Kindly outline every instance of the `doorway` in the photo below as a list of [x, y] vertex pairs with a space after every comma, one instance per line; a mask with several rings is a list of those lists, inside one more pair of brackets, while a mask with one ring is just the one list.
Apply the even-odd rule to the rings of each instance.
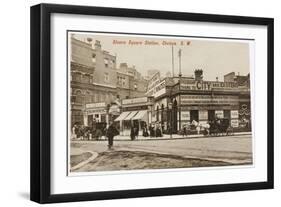
[[214, 121], [215, 119], [215, 110], [208, 110], [208, 121]]
[[192, 122], [194, 120], [198, 122], [199, 120], [198, 110], [191, 110], [190, 113], [190, 122]]

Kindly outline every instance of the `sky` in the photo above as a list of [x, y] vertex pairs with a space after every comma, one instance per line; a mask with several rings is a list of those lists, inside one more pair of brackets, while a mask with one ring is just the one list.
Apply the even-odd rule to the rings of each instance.
[[167, 72], [172, 72], [172, 46], [173, 44], [174, 58], [174, 74], [178, 76], [179, 70], [179, 50], [181, 50], [181, 71], [184, 76], [189, 76], [193, 75], [195, 69], [202, 69], [204, 80], [216, 80], [217, 76], [221, 82], [223, 80], [223, 76], [228, 73], [233, 72], [242, 75], [247, 75], [249, 72], [249, 42], [245, 41], [235, 40], [208, 39], [181, 37], [132, 35], [95, 33], [74, 33], [74, 37], [83, 41], [86, 41], [89, 36], [93, 39], [93, 43], [97, 40], [101, 41], [102, 49], [107, 51], [111, 54], [117, 56], [117, 67], [121, 63], [126, 62], [130, 66], [134, 65], [139, 72], [143, 75], [147, 75], [147, 70], [152, 69], [156, 69], [161, 71], [161, 76], [165, 76]]

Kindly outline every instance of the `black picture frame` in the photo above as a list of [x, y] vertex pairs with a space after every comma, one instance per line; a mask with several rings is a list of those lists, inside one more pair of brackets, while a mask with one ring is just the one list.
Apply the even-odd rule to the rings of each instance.
[[[114, 199], [140, 197], [203, 193], [264, 189], [271, 189], [274, 185], [274, 149], [273, 145], [274, 123], [274, 87], [273, 69], [274, 36], [274, 20], [269, 18], [221, 15], [188, 13], [161, 11], [126, 9], [65, 5], [47, 4], [40, 4], [31, 7], [31, 34], [30, 38], [31, 44], [31, 54], [30, 58], [31, 66], [31, 142], [30, 160], [31, 162], [30, 187], [30, 200], [40, 203], [46, 203]], [[262, 25], [267, 27], [267, 73], [268, 77], [267, 82], [267, 102], [268, 106], [267, 111], [267, 181], [263, 182], [256, 182], [232, 184], [207, 185], [203, 186], [169, 187], [167, 188], [142, 189], [99, 192], [91, 192], [68, 194], [50, 194], [51, 166], [50, 153], [51, 145], [50, 141], [51, 119], [50, 109], [51, 97], [51, 87], [50, 54], [51, 50], [50, 39], [51, 26], [50, 17], [52, 13], [59, 13], [106, 16], [144, 18], [171, 20], [191, 21], [198, 22], [223, 23], [257, 25]]]

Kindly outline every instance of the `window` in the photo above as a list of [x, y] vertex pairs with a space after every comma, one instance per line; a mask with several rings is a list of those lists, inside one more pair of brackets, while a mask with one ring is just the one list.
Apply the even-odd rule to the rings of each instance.
[[85, 99], [86, 103], [91, 103], [92, 99], [91, 95], [89, 91], [87, 91], [86, 94]]
[[73, 72], [72, 75], [72, 80], [74, 81], [81, 82], [81, 74], [79, 73]]
[[118, 85], [122, 85], [122, 77], [119, 76], [117, 77]]
[[101, 94], [101, 102], [105, 102], [105, 94]]
[[109, 60], [108, 59], [104, 59], [105, 68], [106, 67], [110, 66], [109, 65]]
[[96, 102], [95, 99], [95, 94], [91, 97], [92, 99], [91, 103], [92, 102]]
[[95, 63], [96, 63], [96, 54], [92, 54], [92, 62]]
[[109, 102], [110, 100], [109, 101], [110, 98], [108, 93], [106, 93], [105, 96], [105, 102]]
[[137, 85], [138, 84], [134, 83], [134, 90], [137, 90]]
[[96, 102], [100, 102], [100, 94], [98, 92], [96, 95]]
[[109, 81], [109, 75], [106, 71], [104, 74], [104, 82], [108, 83]]
[[87, 74], [83, 75], [81, 75], [82, 77], [82, 82], [85, 83], [90, 83], [90, 76]]
[[76, 102], [76, 96], [71, 96], [71, 101], [72, 103]]

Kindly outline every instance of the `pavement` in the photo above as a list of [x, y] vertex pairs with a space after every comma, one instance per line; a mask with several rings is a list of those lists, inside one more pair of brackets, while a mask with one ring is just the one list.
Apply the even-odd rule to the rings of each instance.
[[[213, 136], [206, 136], [202, 134], [198, 134], [183, 136], [184, 135], [174, 134], [171, 135], [167, 134], [163, 134], [163, 136], [161, 137], [149, 137], [151, 136], [146, 137], [142, 136], [138, 136], [134, 141], [142, 141], [157, 140], [161, 140], [178, 139], [185, 139], [202, 138], [206, 138], [215, 137]], [[115, 142], [116, 141], [126, 141], [131, 140], [130, 136], [128, 136], [118, 135], [114, 137]], [[246, 135], [250, 135], [253, 133], [249, 132], [237, 132], [232, 135], [228, 137], [235, 136]], [[104, 136], [98, 141], [103, 141], [108, 139]], [[80, 140], [83, 141], [93, 141], [91, 140]]]
[[[162, 154], [167, 154], [176, 155], [188, 158], [196, 158], [208, 160], [228, 162], [232, 164], [247, 164], [252, 163], [252, 138], [251, 133], [237, 133], [232, 136], [207, 137], [205, 136], [190, 136], [186, 137], [175, 135], [171, 140], [169, 135], [161, 138], [140, 137], [136, 140], [132, 141], [128, 137], [120, 136], [115, 137], [114, 142], [114, 150], [127, 151], [139, 151]], [[91, 141], [86, 141], [82, 140], [80, 141], [70, 141], [72, 142], [70, 153], [84, 152], [89, 151], [99, 153], [107, 151], [107, 140]]]

